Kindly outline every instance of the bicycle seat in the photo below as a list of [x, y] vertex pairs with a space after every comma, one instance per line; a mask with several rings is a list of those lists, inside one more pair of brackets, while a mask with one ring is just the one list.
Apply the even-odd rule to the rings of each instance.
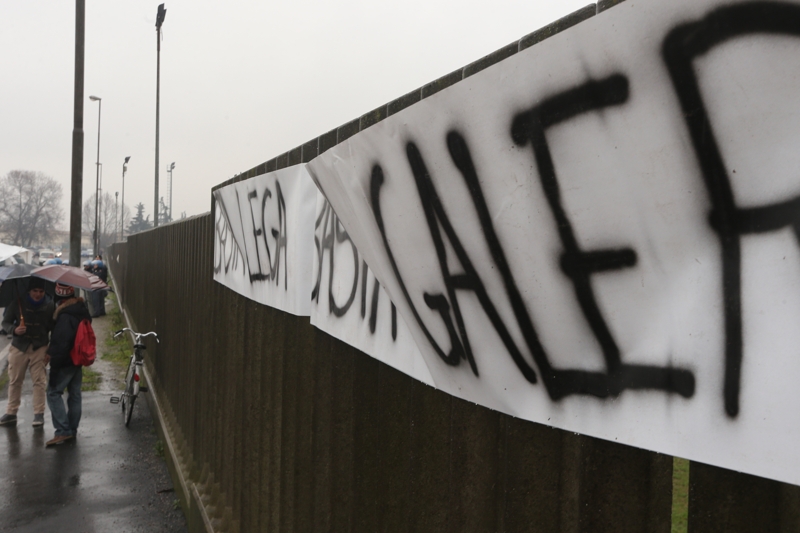
[[146, 351], [146, 346], [143, 344], [135, 344], [134, 347], [136, 349], [145, 349]]

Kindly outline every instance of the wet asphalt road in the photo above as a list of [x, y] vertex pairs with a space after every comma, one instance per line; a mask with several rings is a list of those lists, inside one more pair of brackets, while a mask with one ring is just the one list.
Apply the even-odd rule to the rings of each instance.
[[[45, 414], [45, 428], [31, 427], [32, 415], [30, 378], [27, 376], [17, 427], [0, 427], [0, 531], [101, 533], [106, 532], [186, 532], [185, 520], [181, 511], [176, 509], [176, 497], [164, 461], [157, 452], [157, 437], [147, 404], [147, 394], [140, 393], [129, 428], [125, 428], [119, 405], [109, 404], [109, 392], [84, 392], [82, 418], [78, 438], [74, 441], [46, 449], [43, 444], [54, 435], [49, 410]], [[0, 404], [0, 412], [4, 413], [7, 402], [7, 391], [3, 389]]]

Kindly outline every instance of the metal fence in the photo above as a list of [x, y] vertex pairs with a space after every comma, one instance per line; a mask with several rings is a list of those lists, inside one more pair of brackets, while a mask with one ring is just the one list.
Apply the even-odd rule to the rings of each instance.
[[[408, 377], [311, 326], [309, 320], [257, 304], [213, 281], [213, 220], [208, 214], [129, 237], [127, 243], [113, 245], [109, 262], [123, 306], [139, 330], [156, 330], [163, 343], [149, 346], [148, 362], [155, 394], [171, 430], [183, 476], [198, 486], [199, 499], [217, 531], [415, 531], [670, 532], [672, 503], [672, 457], [575, 434], [518, 419], [454, 398]], [[800, 532], [800, 488], [693, 462], [690, 476], [689, 532]]]
[[[418, 382], [312, 327], [308, 320], [255, 303], [213, 281], [213, 218], [209, 213], [129, 237], [127, 243], [114, 244], [108, 256], [119, 298], [137, 330], [156, 330], [163, 343], [149, 345], [147, 365], [178, 475], [193, 492], [185, 495], [190, 529], [238, 532], [271, 531], [447, 531], [677, 533], [672, 524], [673, 458], [520, 420], [450, 396]], [[800, 488], [701, 464], [690, 463], [688, 533], [800, 532]], [[254, 168], [219, 186], [306, 161], [372, 124], [523, 49], [564, 30], [622, 1], [600, 0], [473, 63]], [[209, 520], [192, 519], [199, 508]]]

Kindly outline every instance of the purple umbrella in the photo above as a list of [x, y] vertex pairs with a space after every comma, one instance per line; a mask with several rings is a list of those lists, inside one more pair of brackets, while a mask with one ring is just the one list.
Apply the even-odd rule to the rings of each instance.
[[80, 268], [64, 265], [46, 265], [33, 270], [30, 275], [36, 277], [50, 281], [71, 286], [89, 291], [106, 290], [110, 290], [110, 287], [97, 276]]

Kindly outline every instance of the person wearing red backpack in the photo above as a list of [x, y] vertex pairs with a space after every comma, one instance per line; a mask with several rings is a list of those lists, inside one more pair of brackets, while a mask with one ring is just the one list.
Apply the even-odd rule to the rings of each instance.
[[[55, 430], [55, 437], [46, 443], [48, 447], [68, 441], [76, 437], [81, 417], [81, 395], [82, 367], [73, 363], [71, 353], [80, 323], [87, 319], [91, 321], [90, 313], [83, 299], [75, 296], [75, 288], [57, 283], [55, 288], [56, 306], [54, 315], [55, 325], [52, 331], [48, 351], [50, 359], [50, 373], [47, 391], [47, 400]], [[62, 395], [66, 388], [68, 396], [66, 408]]]

